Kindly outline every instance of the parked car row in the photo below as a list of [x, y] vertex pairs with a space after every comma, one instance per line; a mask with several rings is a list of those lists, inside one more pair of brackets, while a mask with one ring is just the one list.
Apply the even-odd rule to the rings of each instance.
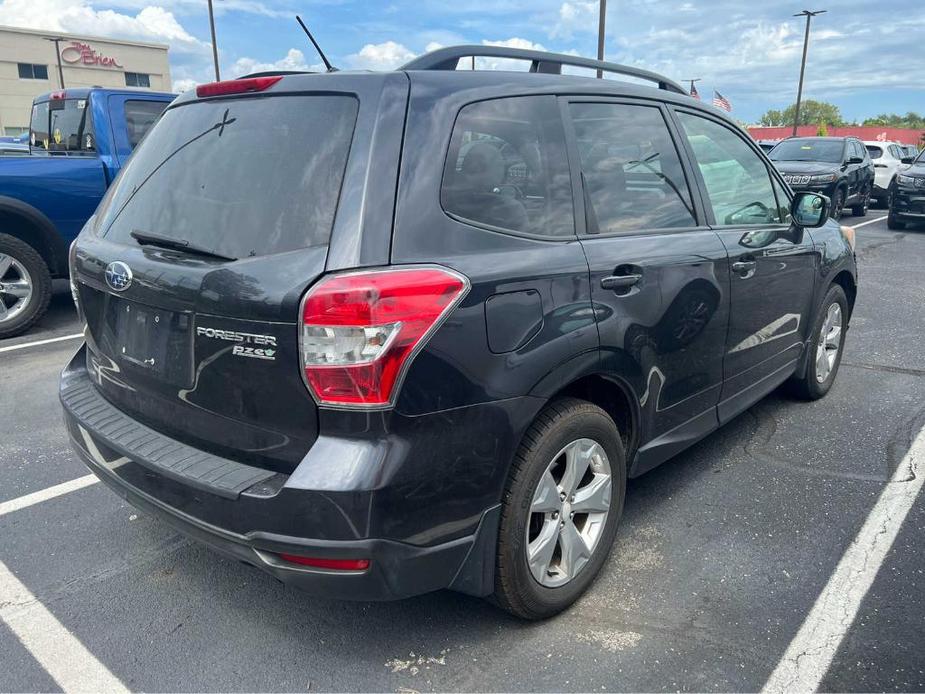
[[916, 146], [877, 141], [862, 141], [853, 137], [795, 137], [776, 142], [758, 141], [793, 189], [819, 192], [829, 197], [832, 202], [830, 210], [833, 217], [839, 218], [848, 207], [855, 216], [864, 216], [873, 201], [890, 209], [891, 228], [900, 228], [908, 221], [921, 220], [915, 217], [919, 200], [907, 196], [897, 203], [903, 208], [897, 211], [894, 198], [897, 190], [909, 191], [909, 181], [918, 176], [909, 170], [914, 161], [920, 162], [919, 150]]

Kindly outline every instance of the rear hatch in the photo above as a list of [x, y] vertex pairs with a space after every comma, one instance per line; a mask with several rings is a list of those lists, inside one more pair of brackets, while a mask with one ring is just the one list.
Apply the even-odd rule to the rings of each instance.
[[169, 109], [139, 147], [77, 243], [72, 269], [87, 330], [87, 364], [93, 380], [108, 400], [141, 422], [179, 440], [227, 457], [287, 473], [296, 465], [317, 436], [317, 410], [300, 374], [297, 321], [300, 296], [324, 271], [344, 174], [354, 137], [359, 101], [353, 94], [301, 92], [187, 100]]

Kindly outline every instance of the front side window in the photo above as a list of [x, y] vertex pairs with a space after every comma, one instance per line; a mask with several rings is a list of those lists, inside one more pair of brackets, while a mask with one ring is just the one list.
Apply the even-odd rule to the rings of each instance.
[[697, 226], [690, 191], [674, 144], [662, 113], [657, 107], [606, 103], [572, 103], [569, 108], [577, 139], [589, 221], [589, 233], [602, 233]]
[[441, 203], [447, 213], [461, 221], [504, 231], [559, 238], [574, 235], [574, 216], [564, 134], [555, 99], [549, 95], [498, 99], [471, 104], [460, 110], [452, 135], [441, 188]]
[[692, 149], [705, 186], [717, 225], [730, 226], [782, 223], [782, 219], [768, 170], [758, 154], [738, 135], [730, 129], [706, 118], [682, 112], [678, 116]]
[[132, 149], [136, 147], [143, 137], [158, 119], [170, 102], [160, 101], [138, 100], [126, 100], [124, 108], [126, 124], [129, 141]]
[[50, 152], [95, 153], [95, 138], [90, 107], [87, 99], [58, 99], [35, 103], [32, 111], [30, 141], [33, 146], [42, 148]]

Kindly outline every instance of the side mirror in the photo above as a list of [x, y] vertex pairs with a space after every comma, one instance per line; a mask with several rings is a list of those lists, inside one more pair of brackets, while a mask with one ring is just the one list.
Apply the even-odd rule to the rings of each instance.
[[805, 192], [797, 192], [794, 197], [791, 204], [791, 213], [794, 225], [803, 228], [817, 228], [823, 226], [828, 219], [831, 202], [829, 198], [820, 194]]
[[849, 164], [860, 164], [864, 162], [863, 158], [855, 156], [853, 156], [848, 159], [846, 163]]
[[900, 161], [904, 164], [912, 164], [914, 161], [914, 157], [902, 157]]

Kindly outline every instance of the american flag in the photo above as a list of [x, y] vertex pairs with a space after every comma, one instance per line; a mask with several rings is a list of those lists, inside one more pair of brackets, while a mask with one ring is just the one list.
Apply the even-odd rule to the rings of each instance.
[[700, 100], [700, 96], [698, 91], [693, 81], [691, 83], [690, 92], [690, 96], [696, 99]]
[[731, 112], [732, 108], [731, 104], [728, 99], [722, 96], [718, 91], [714, 90], [713, 105], [726, 111]]

